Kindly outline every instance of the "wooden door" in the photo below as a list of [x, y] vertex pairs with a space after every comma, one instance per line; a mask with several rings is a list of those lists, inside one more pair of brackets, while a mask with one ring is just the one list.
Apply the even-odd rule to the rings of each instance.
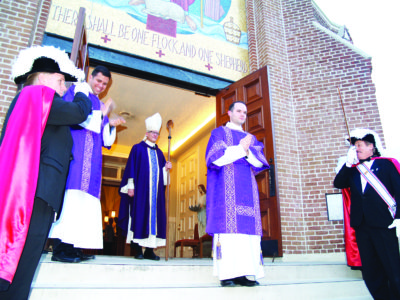
[[[179, 188], [177, 215], [178, 224], [177, 225], [176, 240], [185, 239], [194, 239], [194, 228], [197, 221], [197, 217], [196, 213], [189, 210], [189, 206], [193, 206], [197, 204], [198, 190], [197, 186], [198, 178], [198, 151], [193, 151], [183, 158], [182, 160], [178, 161], [178, 184]], [[192, 257], [193, 253], [192, 249], [189, 247], [184, 247], [184, 257]], [[177, 257], [180, 252], [180, 249], [177, 249]]]
[[269, 95], [268, 78], [267, 66], [234, 83], [217, 94], [216, 99], [216, 125], [219, 126], [226, 124], [229, 120], [227, 112], [231, 103], [238, 101], [243, 101], [246, 103], [248, 112], [244, 130], [256, 136], [258, 140], [264, 143], [264, 153], [267, 160], [271, 167], [270, 170], [262, 172], [256, 176], [260, 198], [260, 204], [263, 233], [262, 240], [274, 242], [278, 249], [277, 256], [282, 256], [282, 243], [279, 204], [277, 196], [275, 177], [275, 165], [274, 142], [272, 129], [271, 106]]

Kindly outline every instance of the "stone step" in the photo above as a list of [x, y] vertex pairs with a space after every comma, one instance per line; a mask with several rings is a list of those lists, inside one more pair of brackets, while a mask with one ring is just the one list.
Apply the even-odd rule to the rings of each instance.
[[165, 288], [116, 288], [112, 289], [104, 288], [89, 288], [50, 289], [34, 288], [31, 294], [30, 300], [56, 299], [59, 300], [92, 300], [127, 299], [191, 299], [195, 300], [214, 299], [275, 299], [284, 300], [288, 299], [305, 300], [311, 300], [315, 299], [324, 300], [334, 299], [363, 300], [372, 300], [362, 281], [348, 281], [343, 282], [308, 283], [302, 284], [272, 285], [253, 287], [235, 287], [231, 288], [213, 287], [203, 286], [205, 287]]
[[245, 287], [224, 288], [220, 287], [218, 279], [212, 276], [212, 259], [198, 259], [170, 258], [167, 262], [163, 259], [157, 262], [146, 260], [137, 260], [127, 257], [96, 256], [95, 260], [74, 264], [51, 262], [51, 254], [42, 255], [41, 262], [33, 283], [30, 300], [47, 299], [55, 299], [59, 300], [70, 299], [108, 299], [112, 296], [126, 296], [130, 298], [143, 296], [152, 297], [165, 297], [162, 299], [170, 299], [187, 296], [193, 299], [223, 299], [227, 298], [232, 299], [246, 299], [251, 295], [251, 299], [270, 299], [275, 296], [281, 299], [371, 299], [362, 279], [360, 271], [353, 271], [342, 262], [334, 261], [323, 261], [287, 262], [277, 259], [273, 262], [270, 258], [265, 258], [264, 263], [265, 277], [259, 280], [260, 286], [251, 288]]

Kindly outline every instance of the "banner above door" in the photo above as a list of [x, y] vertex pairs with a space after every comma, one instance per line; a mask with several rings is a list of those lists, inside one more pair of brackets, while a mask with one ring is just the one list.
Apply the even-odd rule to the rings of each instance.
[[168, 1], [157, 0], [52, 0], [46, 32], [73, 39], [80, 6], [86, 8], [86, 22], [89, 44], [138, 56], [162, 63], [229, 80], [235, 81], [247, 75], [249, 71], [247, 35], [245, 8], [245, 0], [174, 0]]

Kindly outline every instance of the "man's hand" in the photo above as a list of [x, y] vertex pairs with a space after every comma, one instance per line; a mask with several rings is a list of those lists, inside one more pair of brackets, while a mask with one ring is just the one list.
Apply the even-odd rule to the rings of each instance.
[[165, 165], [165, 167], [166, 171], [167, 171], [171, 169], [172, 169], [172, 163], [168, 161], [167, 161]]
[[351, 146], [348, 151], [347, 156], [346, 166], [348, 167], [352, 167], [351, 166], [358, 163], [359, 162], [357, 156], [357, 154], [355, 146]]
[[135, 196], [134, 195], [134, 189], [128, 189], [128, 195], [131, 197]]
[[126, 123], [126, 121], [121, 117], [117, 117], [119, 118], [110, 119], [109, 122], [110, 126], [112, 126], [116, 127], [122, 124]]
[[101, 106], [101, 110], [103, 114], [103, 117], [109, 115], [110, 112], [115, 108], [115, 104], [113, 100], [111, 99], [113, 98], [110, 98], [104, 103], [105, 104]]
[[89, 93], [93, 92], [92, 91], [89, 84], [86, 82], [82, 82], [75, 84], [74, 94], [76, 95], [76, 93], [81, 92], [85, 94], [87, 96], [89, 96]]
[[400, 219], [394, 219], [393, 223], [387, 227], [390, 229], [395, 228], [396, 228], [396, 235], [399, 239], [400, 237]]
[[248, 135], [244, 138], [240, 140], [240, 145], [242, 146], [246, 153], [247, 156], [248, 154], [248, 153], [250, 145], [252, 139], [252, 135], [250, 134], [246, 134]]

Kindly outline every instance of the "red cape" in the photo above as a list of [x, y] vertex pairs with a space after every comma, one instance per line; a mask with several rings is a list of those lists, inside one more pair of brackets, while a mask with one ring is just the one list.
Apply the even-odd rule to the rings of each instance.
[[40, 163], [41, 140], [53, 99], [55, 91], [45, 86], [28, 86], [22, 90], [9, 117], [3, 140], [0, 149], [0, 237], [0, 278], [12, 282], [27, 236], [33, 205]]
[[[342, 190], [343, 201], [344, 213], [345, 240], [345, 248], [347, 260], [347, 264], [350, 266], [360, 267], [362, 265], [356, 240], [355, 233], [354, 229], [350, 225], [350, 203], [351, 205], [350, 196], [350, 190], [351, 189], [347, 188]], [[374, 157], [376, 158], [371, 158], [372, 160], [377, 159], [387, 159], [391, 161], [395, 166], [400, 175], [400, 165], [398, 161], [393, 158], [379, 157]]]
[[344, 213], [344, 229], [345, 249], [347, 261], [347, 265], [353, 267], [361, 267], [361, 261], [355, 235], [355, 231], [350, 225], [350, 203], [351, 205], [350, 196], [350, 190], [351, 189], [347, 188], [342, 190], [343, 203]]

